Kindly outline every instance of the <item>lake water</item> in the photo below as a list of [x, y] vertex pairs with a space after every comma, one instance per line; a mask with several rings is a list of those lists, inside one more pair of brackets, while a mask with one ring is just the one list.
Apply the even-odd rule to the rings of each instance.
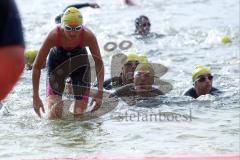
[[[239, 47], [240, 41], [239, 32], [239, 0], [233, 0], [135, 0], [138, 6], [132, 7], [125, 6], [118, 0], [98, 0], [101, 9], [81, 8], [85, 25], [94, 32], [98, 40], [105, 66], [106, 78], [110, 76], [110, 68], [111, 56], [120, 50], [118, 49], [112, 52], [106, 52], [103, 48], [104, 44], [110, 41], [119, 43], [123, 40], [130, 40], [134, 43], [131, 49], [146, 54], [151, 62], [164, 64], [169, 70], [161, 79], [173, 84], [173, 90], [166, 95], [161, 97], [156, 101], [145, 102], [141, 101], [135, 106], [129, 107], [122, 100], [114, 110], [97, 119], [88, 121], [77, 121], [67, 120], [51, 121], [46, 118], [39, 119], [34, 112], [32, 106], [32, 100], [31, 71], [25, 71], [15, 88], [3, 102], [4, 108], [0, 110], [0, 159], [46, 158], [53, 157], [89, 155], [164, 155], [191, 154], [200, 155], [232, 154], [239, 153], [239, 112], [240, 58]], [[55, 26], [54, 19], [67, 5], [79, 2], [75, 0], [34, 0], [17, 0], [23, 23], [26, 44], [26, 48], [39, 48], [49, 31]], [[204, 64], [211, 68], [214, 77], [213, 86], [224, 92], [218, 97], [207, 95], [195, 100], [181, 95], [192, 86], [191, 73], [195, 64]], [[148, 16], [151, 22], [151, 32], [166, 35], [162, 38], [152, 37], [143, 39], [133, 36], [135, 18], [143, 14]], [[163, 112], [184, 115], [178, 122], [175, 118], [161, 119], [150, 119], [151, 114], [158, 114]], [[45, 101], [45, 94], [46, 70], [42, 70], [40, 89], [41, 98]], [[220, 38], [227, 34], [232, 40], [231, 44], [222, 44]]]

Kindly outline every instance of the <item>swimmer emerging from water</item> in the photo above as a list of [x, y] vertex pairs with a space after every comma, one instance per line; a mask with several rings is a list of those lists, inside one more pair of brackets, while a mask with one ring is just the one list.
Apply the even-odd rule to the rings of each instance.
[[201, 65], [199, 65], [193, 70], [192, 75], [192, 79], [194, 87], [190, 89], [183, 95], [188, 96], [189, 96], [193, 98], [197, 98], [202, 95], [210, 94], [212, 95], [216, 95], [222, 92], [219, 91], [219, 90], [213, 87], [212, 88], [213, 77], [210, 70], [206, 67]]
[[61, 19], [63, 15], [63, 14], [68, 8], [73, 7], [77, 8], [78, 9], [86, 7], [96, 8], [100, 8], [100, 6], [96, 3], [84, 3], [80, 4], [75, 4], [67, 6], [63, 11], [63, 13], [59, 15], [55, 18], [55, 23], [60, 24], [61, 23]]
[[40, 49], [33, 66], [32, 76], [33, 90], [33, 104], [35, 112], [41, 117], [41, 113], [40, 109], [45, 113], [44, 107], [39, 95], [39, 84], [41, 69], [48, 55], [47, 64], [48, 73], [47, 94], [47, 105], [49, 109], [49, 118], [52, 119], [61, 118], [63, 109], [62, 96], [65, 86], [65, 81], [69, 76], [72, 81], [75, 102], [72, 104], [74, 109], [74, 114], [78, 115], [83, 113], [87, 107], [90, 89], [91, 74], [90, 73], [90, 66], [88, 58], [88, 54], [85, 47], [89, 47], [91, 53], [95, 63], [95, 66], [98, 83], [98, 91], [94, 98], [95, 104], [93, 110], [97, 110], [101, 106], [102, 102], [103, 89], [104, 71], [103, 61], [102, 60], [99, 47], [95, 35], [90, 30], [83, 26], [83, 19], [80, 12], [77, 8], [71, 7], [67, 9], [63, 15], [61, 25], [53, 29], [48, 35], [41, 48]]

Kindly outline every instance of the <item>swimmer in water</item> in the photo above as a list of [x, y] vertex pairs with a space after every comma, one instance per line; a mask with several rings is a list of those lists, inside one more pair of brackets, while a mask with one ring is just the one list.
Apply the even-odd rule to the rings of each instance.
[[134, 35], [140, 36], [142, 36], [137, 38], [146, 37], [144, 38], [149, 37], [161, 38], [165, 36], [165, 35], [152, 32], [150, 32], [151, 28], [151, 24], [149, 18], [147, 16], [143, 15], [139, 16], [139, 17], [135, 19], [135, 31]]
[[132, 83], [133, 83], [134, 76], [134, 72], [136, 68], [140, 62], [147, 62], [147, 58], [145, 56], [136, 54], [137, 53], [131, 52], [129, 52], [125, 54], [123, 59], [121, 60], [121, 64], [122, 66], [121, 71], [119, 75], [120, 76], [115, 76], [104, 81], [103, 85], [104, 89], [108, 90], [115, 89], [122, 86]]
[[186, 91], [184, 95], [187, 96], [189, 96], [193, 98], [197, 98], [202, 95], [210, 94], [213, 95], [217, 95], [222, 92], [212, 86], [213, 78], [212, 74], [211, 73], [210, 69], [202, 65], [199, 65], [193, 70], [192, 75], [193, 87]]
[[160, 89], [153, 87], [154, 81], [154, 74], [155, 76], [154, 70], [151, 64], [145, 63], [140, 63], [137, 67], [134, 72], [134, 79], [133, 83], [129, 84], [117, 89], [116, 91], [109, 96], [110, 98], [113, 97], [120, 97], [126, 102], [130, 105], [134, 105], [136, 103], [137, 99], [137, 97], [155, 97], [160, 95], [164, 95], [164, 94]]

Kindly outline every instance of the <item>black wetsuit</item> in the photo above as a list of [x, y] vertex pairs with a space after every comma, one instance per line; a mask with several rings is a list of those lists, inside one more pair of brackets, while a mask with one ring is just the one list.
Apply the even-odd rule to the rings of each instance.
[[55, 23], [59, 24], [60, 22], [61, 24], [61, 18], [64, 12], [70, 7], [74, 7], [79, 9], [84, 7], [88, 7], [91, 5], [88, 3], [85, 3], [81, 4], [75, 4], [67, 6], [63, 11], [63, 13], [59, 15], [55, 18]]
[[20, 16], [14, 0], [0, 0], [0, 48], [1, 46], [16, 45], [20, 45], [24, 46], [24, 40], [23, 36], [22, 27]]
[[[197, 96], [195, 88], [191, 88], [183, 94], [186, 96], [189, 96], [196, 99], [197, 98], [199, 97]], [[217, 95], [221, 93], [222, 92], [217, 89], [213, 87], [212, 88], [209, 94], [213, 95]]]
[[148, 91], [144, 93], [140, 96], [138, 95], [136, 91], [133, 83], [129, 84], [128, 84], [117, 89], [114, 93], [110, 94], [109, 98], [114, 97], [121, 97], [121, 99], [127, 103], [127, 104], [131, 106], [137, 104], [135, 103], [143, 98], [151, 97], [155, 97], [160, 95], [164, 95], [164, 93], [158, 89], [153, 87], [151, 91]]
[[[107, 90], [110, 90], [124, 86], [123, 82], [122, 81], [121, 77], [113, 77], [111, 78], [110, 78], [104, 81], [103, 84], [103, 88]], [[98, 83], [96, 83], [92, 86], [97, 87], [98, 85]]]
[[[114, 78], [110, 78], [104, 81], [103, 85], [104, 89], [109, 90], [120, 87], [124, 85], [122, 81], [121, 77], [112, 77]], [[96, 87], [97, 85], [98, 84], [93, 85]]]
[[[79, 45], [79, 46], [71, 50], [63, 48], [59, 43], [62, 44], [60, 42], [56, 42], [58, 43], [57, 47], [52, 48], [48, 56], [47, 62], [48, 74], [48, 78], [49, 82], [48, 84], [47, 95], [59, 95], [61, 96], [64, 90], [65, 86], [65, 80], [70, 76], [73, 87], [73, 93], [75, 98], [77, 99], [81, 99], [85, 96], [88, 97], [91, 77], [90, 66], [87, 50], [83, 47], [83, 41], [82, 39]], [[80, 37], [82, 37], [84, 32], [83, 33], [84, 28], [82, 28], [80, 32]], [[58, 35], [60, 34], [59, 29], [58, 27]]]
[[[137, 93], [133, 83], [129, 84], [128, 84], [119, 88], [113, 93], [109, 96], [111, 97], [115, 96], [122, 97], [126, 97], [137, 96]], [[145, 97], [152, 97], [160, 95], [163, 95], [164, 93], [158, 89], [153, 87], [152, 86], [152, 90], [151, 91], [147, 91], [145, 95]]]

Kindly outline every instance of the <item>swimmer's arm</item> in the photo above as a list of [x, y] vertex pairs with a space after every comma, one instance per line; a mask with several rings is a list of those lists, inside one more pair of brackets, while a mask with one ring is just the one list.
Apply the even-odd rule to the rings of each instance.
[[[67, 6], [63, 11], [64, 12], [70, 7], [75, 7], [79, 9], [82, 8], [87, 7], [96, 8], [100, 8], [100, 6], [96, 3], [85, 3], [81, 4], [75, 4]], [[57, 24], [61, 23], [61, 18], [63, 14], [59, 14], [55, 19], [55, 23]]]
[[53, 31], [49, 33], [43, 44], [40, 49], [34, 62], [32, 72], [32, 76], [33, 92], [33, 96], [39, 96], [39, 92], [38, 94], [39, 88], [39, 82], [40, 78], [41, 70], [45, 63], [46, 59], [47, 56], [51, 48], [55, 46], [55, 30], [53, 30]]
[[78, 9], [86, 7], [97, 8], [99, 8], [99, 5], [96, 3], [83, 3], [81, 4], [73, 4], [66, 7], [63, 12], [64, 12], [68, 9], [66, 8], [73, 7], [78, 8]]
[[103, 85], [104, 89], [108, 90], [112, 89], [112, 83], [111, 85], [112, 81], [112, 78], [108, 79], [103, 82]]
[[89, 3], [84, 3], [80, 4], [73, 4], [66, 7], [63, 11], [64, 13], [68, 8], [73, 7], [80, 9], [80, 8], [89, 7], [90, 6]]
[[102, 59], [96, 37], [94, 35], [91, 31], [86, 29], [87, 30], [85, 36], [85, 43], [87, 43], [86, 45], [88, 46], [90, 50], [95, 63], [96, 75], [97, 75], [98, 85], [98, 89], [99, 91], [103, 91], [104, 72], [104, 68]]

